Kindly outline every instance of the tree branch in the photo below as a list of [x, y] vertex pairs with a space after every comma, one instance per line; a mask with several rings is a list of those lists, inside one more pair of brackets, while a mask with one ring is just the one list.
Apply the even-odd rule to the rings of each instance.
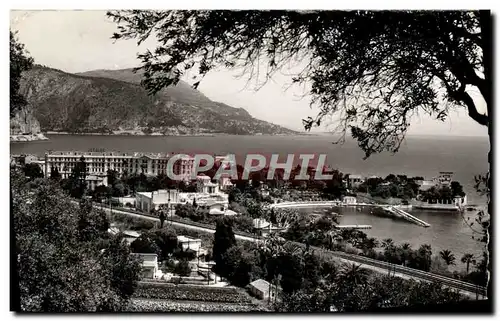
[[470, 117], [480, 124], [485, 126], [489, 126], [489, 117], [485, 114], [480, 114], [477, 110], [474, 102], [470, 95], [467, 92], [463, 91], [459, 95], [461, 99], [466, 105], [468, 109], [468, 113], [469, 117]]

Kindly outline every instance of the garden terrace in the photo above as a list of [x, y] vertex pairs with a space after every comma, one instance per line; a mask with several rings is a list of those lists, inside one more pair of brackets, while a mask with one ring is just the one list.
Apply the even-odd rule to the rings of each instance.
[[178, 302], [159, 300], [137, 299], [132, 299], [127, 309], [127, 312], [190, 312], [188, 313], [197, 312], [263, 312], [270, 311], [262, 305], [255, 304], [221, 303], [183, 302]]
[[247, 304], [251, 304], [252, 302], [248, 295], [241, 290], [231, 287], [225, 287], [221, 288], [197, 286], [176, 285], [169, 283], [157, 284], [143, 283], [139, 285], [134, 294], [135, 298], [168, 300], [208, 302], [228, 303]]

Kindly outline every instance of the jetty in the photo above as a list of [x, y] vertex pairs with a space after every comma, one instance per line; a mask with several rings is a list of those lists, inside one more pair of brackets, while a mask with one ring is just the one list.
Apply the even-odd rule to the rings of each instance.
[[[430, 224], [406, 212], [399, 207], [406, 208], [403, 206], [395, 206], [384, 204], [353, 203], [343, 203], [339, 201], [309, 201], [307, 202], [288, 202], [276, 203], [269, 205], [269, 208], [296, 208], [319, 207], [331, 207], [335, 206], [358, 207], [366, 206], [371, 207], [379, 207], [397, 217], [400, 217], [415, 224], [425, 227], [430, 227]], [[354, 228], [353, 226], [348, 228]]]
[[302, 208], [311, 207], [330, 207], [337, 206], [341, 204], [341, 202], [337, 201], [306, 201], [302, 202], [287, 202], [275, 203], [268, 206], [271, 208], [287, 208], [298, 207]]
[[342, 229], [372, 229], [372, 225], [359, 225], [355, 224], [357, 225], [338, 225], [337, 228]]
[[382, 208], [396, 216], [401, 217], [411, 222], [424, 227], [430, 227], [430, 224], [400, 209], [395, 206], [390, 206], [384, 207], [386, 206], [382, 207]]

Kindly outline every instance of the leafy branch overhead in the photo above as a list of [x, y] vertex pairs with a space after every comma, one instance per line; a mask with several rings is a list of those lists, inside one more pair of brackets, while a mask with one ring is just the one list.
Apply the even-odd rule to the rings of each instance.
[[151, 94], [176, 83], [188, 70], [196, 68], [201, 78], [216, 67], [241, 68], [249, 78], [259, 78], [264, 74], [266, 81], [292, 61], [305, 61], [304, 68], [292, 77], [294, 83], [310, 85], [311, 104], [320, 108], [317, 116], [302, 120], [306, 129], [319, 125], [325, 117], [335, 115], [339, 120], [338, 127], [345, 135], [349, 130], [367, 156], [385, 150], [396, 152], [405, 136], [413, 116], [423, 112], [441, 120], [446, 120], [451, 108], [466, 107], [470, 117], [480, 124], [487, 126], [489, 121], [487, 114], [483, 114], [467, 89], [472, 86], [478, 89], [487, 106], [491, 107], [491, 17], [489, 12], [447, 11], [303, 11], [150, 11], [132, 10], [107, 12], [108, 16], [118, 23], [118, 32], [113, 35], [113, 39], [135, 39], [140, 44], [150, 37], [155, 37], [158, 43], [157, 49], [139, 54], [144, 72], [143, 84]]

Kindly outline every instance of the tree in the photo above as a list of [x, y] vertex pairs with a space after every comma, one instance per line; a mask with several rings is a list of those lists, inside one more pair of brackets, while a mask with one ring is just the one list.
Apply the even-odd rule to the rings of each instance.
[[142, 268], [138, 257], [132, 256], [130, 248], [120, 235], [115, 235], [107, 243], [107, 244], [102, 250], [102, 255], [106, 257], [107, 267], [110, 272], [109, 279], [112, 287], [116, 288], [124, 300], [128, 300], [132, 295], [137, 287], [137, 283], [140, 279], [140, 273]]
[[18, 296], [12, 299], [18, 302], [17, 310], [27, 312], [67, 312], [118, 311], [123, 310], [139, 279], [140, 263], [130, 258], [128, 247], [122, 240], [108, 240], [108, 233], [103, 233], [108, 223], [105, 216], [83, 203], [80, 208], [73, 204], [57, 185], [44, 181], [36, 187], [26, 185], [29, 181], [17, 172], [11, 173], [13, 229], [15, 237], [16, 277], [13, 286], [17, 287]]
[[[493, 71], [492, 44], [492, 20], [490, 11], [217, 11], [150, 11], [130, 10], [108, 12], [108, 16], [119, 24], [118, 32], [113, 34], [113, 39], [136, 39], [139, 44], [155, 34], [159, 48], [139, 55], [144, 73], [143, 84], [152, 95], [165, 87], [176, 84], [185, 72], [196, 66], [201, 78], [216, 67], [243, 68], [243, 73], [258, 79], [264, 78], [264, 83], [291, 61], [303, 61], [305, 65], [298, 74], [292, 76], [292, 83], [309, 85], [312, 104], [319, 108], [318, 116], [303, 120], [306, 130], [319, 125], [326, 116], [337, 115], [340, 134], [339, 142], [343, 142], [348, 131], [368, 157], [374, 153], [385, 151], [398, 152], [415, 113], [424, 112], [443, 122], [454, 109], [466, 108], [469, 116], [480, 125], [487, 126], [490, 141], [493, 137], [491, 124]], [[473, 99], [470, 89], [476, 87], [486, 106], [486, 112], [482, 111], [477, 99]], [[492, 224], [488, 224], [488, 238], [492, 233]], [[492, 253], [492, 242], [488, 242], [488, 251]], [[492, 294], [491, 281], [487, 291]], [[487, 268], [491, 273], [491, 259]], [[488, 210], [492, 214], [491, 201]], [[491, 187], [491, 176], [487, 184]], [[200, 79], [193, 86], [199, 86]], [[489, 163], [493, 156], [489, 153]]]
[[178, 204], [176, 207], [176, 209], [175, 214], [178, 216], [183, 218], [196, 219], [198, 218], [197, 211], [191, 204]]
[[174, 273], [179, 275], [182, 276], [189, 276], [191, 272], [191, 269], [187, 260], [180, 260], [175, 267], [174, 272]]
[[214, 234], [213, 253], [214, 260], [216, 264], [216, 268], [219, 274], [224, 275], [228, 275], [228, 268], [225, 266], [223, 256], [228, 250], [230, 248], [236, 244], [236, 241], [234, 233], [232, 229], [232, 225], [230, 220], [224, 217], [217, 220], [216, 225], [216, 229]]
[[106, 216], [105, 212], [101, 211], [97, 211], [93, 210], [91, 202], [87, 200], [83, 200], [80, 204], [80, 208], [77, 212], [78, 222], [78, 237], [81, 242], [88, 242], [97, 239], [102, 238], [106, 238], [108, 230], [110, 225]]
[[73, 168], [70, 176], [63, 187], [68, 190], [71, 196], [77, 198], [81, 198], [85, 193], [86, 187], [87, 189], [86, 183], [87, 169], [85, 161], [84, 156], [82, 156], [77, 164]]
[[360, 284], [366, 283], [368, 275], [368, 271], [363, 268], [362, 269], [360, 263], [359, 265], [346, 263], [342, 265], [342, 266], [339, 272], [338, 278], [339, 282], [347, 284], [354, 286]]
[[161, 251], [156, 242], [156, 235], [155, 235], [151, 233], [143, 233], [129, 245], [133, 253], [152, 253], [161, 254]]
[[118, 178], [118, 172], [114, 170], [109, 169], [107, 172], [107, 181], [109, 186], [113, 186], [116, 182]]
[[266, 58], [266, 81], [292, 59], [301, 58], [307, 61], [305, 68], [292, 78], [294, 83], [311, 83], [311, 100], [321, 108], [318, 116], [305, 121], [306, 129], [319, 124], [325, 116], [334, 113], [341, 114], [341, 123], [344, 131], [349, 129], [367, 155], [383, 150], [397, 151], [408, 127], [411, 114], [417, 110], [423, 110], [442, 120], [447, 117], [451, 104], [467, 107], [470, 117], [483, 125], [488, 125], [488, 115], [480, 113], [466, 86], [470, 85], [478, 88], [489, 108], [491, 108], [491, 14], [486, 11], [311, 11], [304, 12], [290, 11], [148, 11], [130, 10], [108, 12], [108, 16], [119, 24], [118, 32], [113, 34], [113, 39], [134, 39], [141, 43], [154, 34], [159, 42], [157, 50], [137, 55], [143, 64], [140, 69], [144, 69], [144, 84], [150, 93], [155, 93], [167, 86], [177, 83], [184, 73], [196, 66], [201, 78], [217, 66], [233, 68], [243, 67], [245, 72], [257, 71], [260, 59]]
[[20, 94], [20, 84], [22, 73], [32, 68], [34, 60], [30, 57], [25, 49], [24, 44], [20, 43], [16, 37], [16, 35], [11, 29], [10, 34], [10, 117], [12, 118], [16, 113], [18, 111], [28, 104], [25, 97]]
[[103, 185], [100, 185], [96, 186], [93, 192], [93, 197], [100, 202], [103, 200], [101, 199], [106, 199], [110, 197], [111, 193], [110, 188]]
[[448, 266], [451, 265], [455, 265], [455, 261], [456, 259], [454, 255], [450, 250], [446, 249], [439, 252], [440, 257], [443, 259]]
[[387, 238], [382, 240], [382, 247], [385, 248], [394, 247], [394, 242], [391, 238]]
[[166, 219], [166, 217], [163, 210], [160, 210], [159, 221], [160, 219], [160, 228], [163, 228], [164, 222]]
[[473, 254], [469, 253], [467, 253], [463, 255], [461, 259], [461, 262], [466, 264], [466, 272], [468, 275], [469, 271], [469, 267], [471, 263], [474, 264], [476, 263], [476, 261]]
[[160, 258], [164, 259], [168, 258], [169, 254], [173, 254], [178, 246], [177, 238], [177, 234], [175, 230], [170, 228], [162, 228], [151, 232], [155, 234], [155, 242], [161, 252]]
[[459, 196], [461, 197], [465, 196], [465, 192], [463, 191], [463, 187], [460, 183], [456, 181], [452, 181], [450, 185], [450, 187], [452, 191], [453, 196]]
[[50, 178], [52, 180], [59, 181], [61, 179], [61, 175], [60, 174], [57, 167], [51, 167], [51, 171]]
[[44, 176], [42, 170], [38, 164], [34, 163], [29, 163], [24, 165], [24, 174], [28, 177], [33, 178], [31, 179], [39, 178], [43, 178]]
[[425, 271], [429, 271], [432, 261], [432, 251], [431, 246], [427, 244], [423, 244], [415, 251], [414, 255], [410, 258], [409, 267], [415, 268], [418, 269]]
[[400, 246], [401, 256], [402, 262], [404, 266], [406, 266], [413, 252], [411, 245], [408, 243], [404, 243]]

